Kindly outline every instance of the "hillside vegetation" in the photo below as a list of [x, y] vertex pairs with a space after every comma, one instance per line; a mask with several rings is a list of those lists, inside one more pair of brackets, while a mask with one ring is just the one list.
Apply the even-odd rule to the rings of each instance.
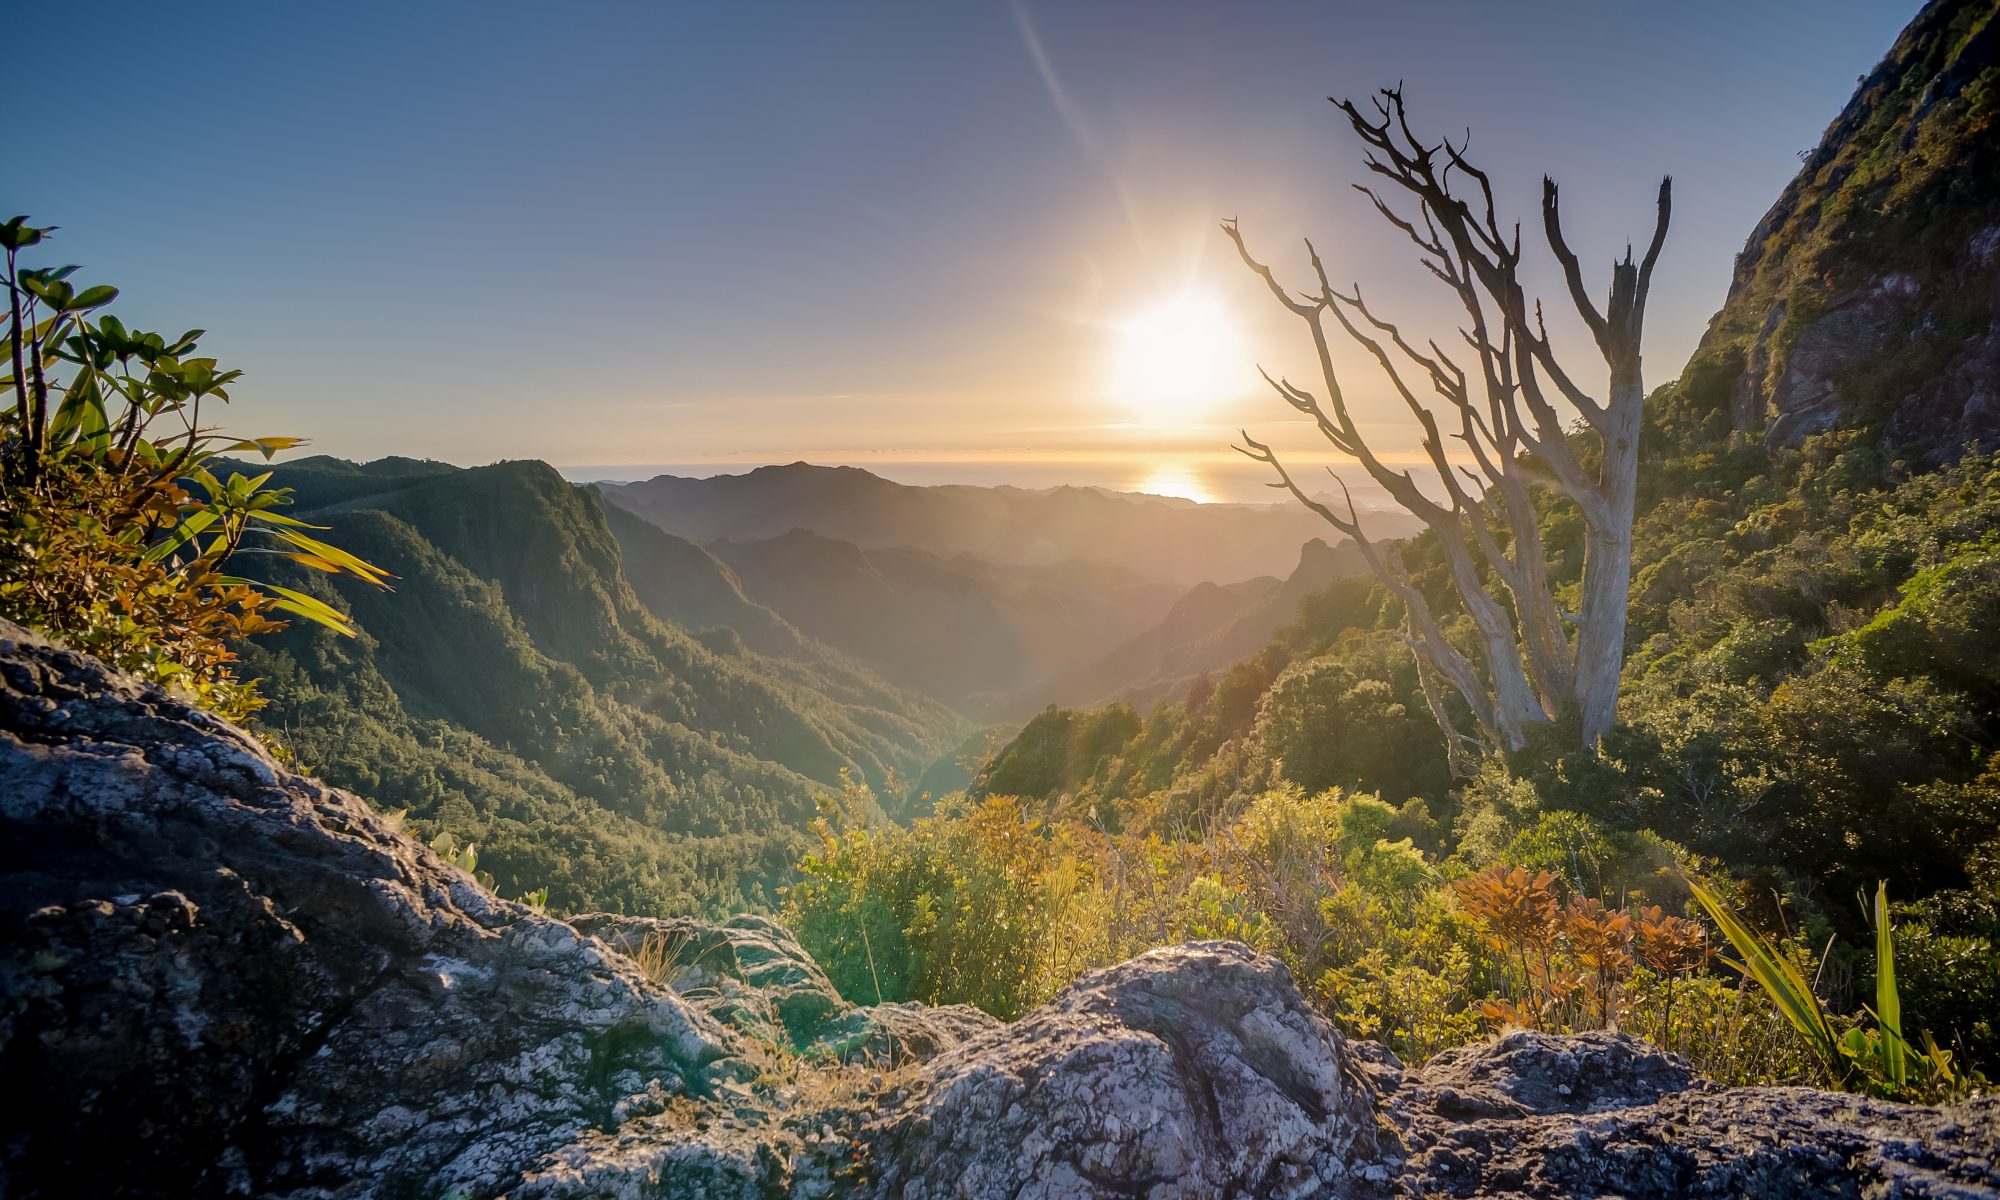
[[911, 548], [868, 549], [800, 529], [772, 539], [710, 542], [708, 551], [731, 566], [752, 595], [819, 640], [842, 648], [894, 681], [973, 713], [990, 710], [997, 694], [1031, 687], [1079, 659], [1091, 657], [1160, 619], [1183, 590], [1100, 562], [1074, 560], [1044, 565], [997, 565], [963, 555], [949, 559]]
[[278, 482], [295, 490], [298, 511], [321, 513], [398, 578], [394, 593], [345, 586], [302, 570], [292, 582], [350, 617], [361, 636], [350, 639], [299, 626], [244, 647], [245, 670], [263, 677], [271, 703], [261, 718], [315, 772], [400, 809], [429, 837], [442, 832], [478, 847], [478, 862], [508, 895], [547, 886], [552, 906], [650, 912], [759, 907], [798, 850], [817, 795], [848, 775], [881, 786], [918, 774], [965, 734], [960, 718], [799, 639], [792, 659], [760, 654], [727, 629], [703, 639], [649, 612], [623, 575], [621, 553], [598, 501], [539, 462], [463, 470], [430, 464], [309, 459], [280, 468]]
[[1367, 568], [1356, 546], [1344, 540], [1336, 548], [1317, 538], [1303, 545], [1297, 567], [1286, 578], [1261, 577], [1230, 584], [1202, 583], [1182, 596], [1159, 622], [1092, 659], [1062, 671], [1012, 695], [1003, 711], [1024, 719], [1046, 704], [1071, 705], [1120, 702], [1149, 706], [1161, 700], [1182, 698], [1203, 674], [1229, 666], [1255, 653], [1280, 629], [1292, 622], [1303, 600], [1335, 580], [1363, 575]]
[[1788, 448], [1836, 427], [1877, 429], [1897, 452], [1932, 465], [1951, 460], [1967, 442], [1992, 442], [2000, 427], [2000, 212], [1994, 207], [1994, 180], [2000, 177], [2000, 88], [1994, 80], [2000, 37], [1994, 0], [1927, 4], [1880, 64], [1868, 74], [1738, 255], [1727, 301], [1714, 318], [1677, 394], [1666, 398], [1673, 419], [1716, 437], [1731, 429]]

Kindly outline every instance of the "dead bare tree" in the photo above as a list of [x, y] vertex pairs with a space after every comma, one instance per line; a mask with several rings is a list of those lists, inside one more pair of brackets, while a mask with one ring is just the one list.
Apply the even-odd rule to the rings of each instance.
[[[1309, 291], [1289, 292], [1249, 251], [1235, 220], [1222, 226], [1245, 263], [1311, 332], [1324, 394], [1263, 375], [1280, 396], [1437, 537], [1451, 582], [1476, 633], [1470, 655], [1453, 643], [1392, 545], [1377, 545], [1363, 535], [1350, 497], [1344, 517], [1302, 490], [1272, 448], [1243, 434], [1242, 453], [1275, 469], [1282, 487], [1354, 541], [1378, 578], [1400, 599], [1428, 704], [1446, 735], [1455, 770], [1468, 771], [1482, 748], [1521, 749], [1533, 727], [1573, 717], [1584, 748], [1593, 751], [1615, 719], [1624, 641], [1642, 408], [1641, 335], [1649, 282], [1669, 226], [1671, 179], [1660, 182], [1652, 241], [1636, 266], [1629, 246], [1613, 270], [1608, 302], [1601, 312], [1587, 295], [1580, 265], [1562, 235], [1556, 183], [1543, 179], [1542, 217], [1546, 239], [1563, 272], [1571, 302], [1596, 342], [1609, 374], [1602, 400], [1590, 393], [1556, 360], [1538, 300], [1531, 303], [1519, 280], [1521, 228], [1502, 229], [1489, 176], [1465, 158], [1466, 143], [1426, 143], [1412, 132], [1400, 88], [1380, 91], [1367, 114], [1351, 101], [1334, 101], [1366, 148], [1366, 166], [1392, 186], [1356, 185], [1383, 218], [1417, 245], [1423, 266], [1454, 293], [1464, 313], [1469, 372], [1432, 339], [1418, 347], [1368, 307], [1357, 284], [1338, 292], [1310, 240], [1305, 246], [1314, 277]], [[1326, 317], [1373, 357], [1420, 427], [1424, 452], [1442, 482], [1442, 501], [1422, 492], [1410, 472], [1388, 466], [1363, 440], [1335, 372]], [[1552, 588], [1531, 486], [1552, 485], [1578, 507], [1585, 526], [1585, 555], [1577, 612], [1564, 612]], [[1477, 731], [1458, 729], [1445, 703], [1445, 686], [1463, 700]], [[1464, 443], [1472, 466], [1451, 462], [1445, 437]], [[1420, 399], [1412, 379], [1444, 402], [1436, 414]], [[1457, 426], [1447, 436], [1439, 414]], [[1576, 414], [1566, 422], [1558, 401]]]

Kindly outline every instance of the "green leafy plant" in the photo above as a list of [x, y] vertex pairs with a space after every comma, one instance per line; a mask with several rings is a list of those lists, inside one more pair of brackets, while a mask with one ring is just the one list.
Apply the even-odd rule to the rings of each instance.
[[1877, 959], [1875, 1007], [1865, 1010], [1873, 1025], [1857, 1022], [1844, 1029], [1825, 1009], [1799, 962], [1767, 938], [1751, 929], [1708, 884], [1689, 878], [1690, 892], [1741, 957], [1728, 963], [1758, 984], [1807, 1044], [1832, 1081], [1842, 1087], [1897, 1099], [1922, 1099], [1958, 1093], [1968, 1084], [1953, 1065], [1952, 1056], [1925, 1033], [1921, 1050], [1905, 1039], [1894, 967], [1894, 948], [1886, 883], [1878, 884], [1874, 905]]
[[196, 352], [202, 329], [170, 337], [129, 327], [114, 315], [95, 315], [120, 294], [114, 286], [72, 284], [76, 266], [27, 267], [19, 259], [53, 232], [18, 216], [0, 223], [8, 302], [6, 334], [0, 341], [0, 393], [10, 400], [0, 420], [0, 612], [159, 682], [180, 685], [223, 716], [245, 717], [260, 705], [254, 689], [234, 675], [232, 641], [282, 627], [278, 615], [301, 618], [352, 635], [344, 614], [305, 592], [222, 570], [224, 563], [267, 554], [386, 589], [390, 575], [314, 535], [319, 528], [276, 510], [291, 502], [289, 489], [270, 487], [271, 472], [250, 476], [221, 468], [225, 455], [256, 454], [266, 459], [302, 443], [291, 437], [237, 438], [203, 421], [203, 404], [225, 404], [240, 373]]
[[490, 874], [483, 874], [478, 871], [479, 858], [477, 845], [472, 843], [461, 843], [457, 837], [448, 832], [441, 832], [429, 841], [429, 847], [447, 862], [472, 876], [483, 885], [491, 887], [493, 878]]

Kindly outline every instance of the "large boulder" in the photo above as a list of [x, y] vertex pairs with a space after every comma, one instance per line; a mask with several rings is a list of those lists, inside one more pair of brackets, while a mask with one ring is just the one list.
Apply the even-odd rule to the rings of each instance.
[[287, 771], [244, 732], [80, 656], [57, 651], [0, 622], [0, 1080], [0, 1192], [12, 1196], [255, 1194], [333, 1195], [499, 1193], [534, 1159], [600, 1127], [710, 1091], [734, 1050], [731, 1032], [645, 978], [631, 962], [565, 924], [495, 898], [464, 873], [385, 825], [362, 800]]
[[875, 1195], [910, 1200], [1089, 1197], [1306, 1197], [1340, 1193], [1369, 1171], [1376, 1151], [1375, 1098], [1336, 1032], [1305, 1004], [1282, 964], [1233, 943], [1200, 943], [1152, 951], [1118, 966], [1091, 973], [1012, 1026], [975, 1038], [931, 1062], [904, 1102], [884, 1115], [874, 1141]]

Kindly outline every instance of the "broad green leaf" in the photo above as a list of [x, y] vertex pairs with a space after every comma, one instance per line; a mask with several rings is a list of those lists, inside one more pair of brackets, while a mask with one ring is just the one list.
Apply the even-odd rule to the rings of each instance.
[[27, 219], [26, 215], [19, 215], [0, 223], [0, 247], [16, 250], [39, 243], [45, 234], [58, 227], [53, 226], [36, 228], [26, 224]]
[[92, 379], [85, 378], [69, 389], [51, 421], [48, 436], [50, 444], [56, 446], [80, 444], [86, 452], [93, 455], [102, 453], [107, 441], [108, 423], [101, 393]]
[[345, 616], [323, 602], [305, 593], [273, 584], [263, 583], [237, 577], [218, 577], [218, 583], [246, 586], [263, 591], [273, 598], [273, 607], [293, 614], [323, 626], [343, 636], [354, 637], [356, 632]]
[[1905, 1084], [1907, 1073], [1904, 1038], [1901, 1030], [1900, 1005], [1894, 965], [1893, 939], [1885, 881], [1880, 881], [1874, 907], [1877, 938], [1877, 981], [1876, 1016], [1883, 1033], [1882, 1066], [1889, 1082], [1899, 1088]]
[[218, 518], [214, 510], [204, 508], [182, 520], [163, 541], [147, 549], [142, 556], [144, 561], [157, 562], [170, 556], [215, 522]]
[[247, 478], [239, 473], [232, 473], [229, 482], [229, 491], [232, 496], [245, 497], [262, 487], [272, 476], [275, 472], [266, 472], [258, 476]]
[[331, 574], [341, 574], [343, 569], [339, 564], [304, 552], [293, 552], [283, 556], [291, 560]]
[[328, 526], [312, 524], [283, 513], [267, 510], [260, 510], [252, 513], [252, 519], [257, 522], [296, 528], [326, 530]]
[[261, 453], [268, 462], [276, 453], [305, 444], [305, 439], [292, 437], [264, 437], [262, 438], [244, 439], [220, 448], [222, 453], [253, 452]]
[[81, 311], [103, 306], [118, 296], [118, 288], [108, 285], [97, 285], [86, 289], [74, 297], [70, 306], [73, 311]]
[[316, 557], [339, 564], [341, 569], [378, 587], [386, 588], [392, 575], [344, 550], [290, 529], [273, 529], [268, 531], [271, 535]]

